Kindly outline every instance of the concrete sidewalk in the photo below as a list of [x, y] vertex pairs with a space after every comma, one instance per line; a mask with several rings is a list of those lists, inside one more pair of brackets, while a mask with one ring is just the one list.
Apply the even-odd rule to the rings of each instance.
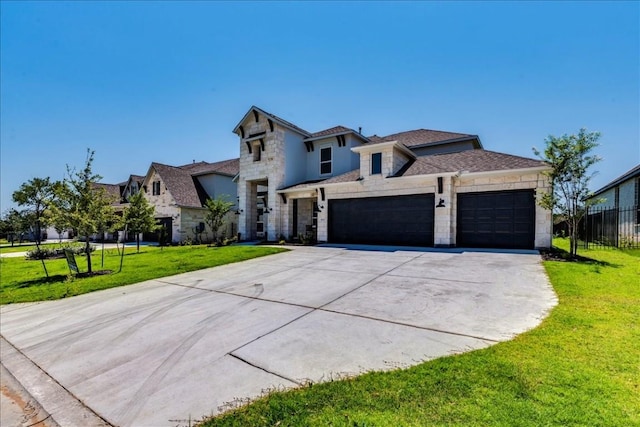
[[[2, 362], [60, 425], [100, 425], [139, 426], [186, 425], [188, 420], [217, 413], [271, 389], [287, 388], [375, 370], [385, 370], [409, 366], [429, 359], [490, 346], [536, 326], [557, 301], [536, 253], [398, 250], [383, 248], [300, 247], [290, 252], [52, 302], [2, 306]], [[76, 404], [83, 406], [85, 423], [60, 422], [60, 417], [82, 410]], [[59, 384], [61, 390], [41, 394], [42, 382]], [[60, 402], [66, 398], [73, 410], [60, 411]], [[35, 367], [41, 371], [39, 376], [28, 372]]]

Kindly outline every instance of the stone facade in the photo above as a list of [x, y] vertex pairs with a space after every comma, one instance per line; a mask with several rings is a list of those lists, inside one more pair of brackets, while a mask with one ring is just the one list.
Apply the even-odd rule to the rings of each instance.
[[[253, 106], [233, 131], [239, 136], [240, 152], [240, 171], [238, 179], [239, 215], [238, 229], [243, 240], [252, 240], [260, 237], [273, 241], [283, 236], [287, 238], [306, 233], [311, 224], [319, 242], [328, 241], [328, 205], [331, 200], [426, 194], [434, 194], [436, 205], [434, 212], [434, 246], [456, 246], [457, 195], [463, 193], [533, 189], [539, 198], [541, 193], [550, 191], [549, 181], [542, 171], [549, 169], [540, 162], [499, 153], [492, 154], [512, 158], [504, 161], [513, 168], [487, 172], [479, 172], [493, 169], [497, 164], [485, 164], [471, 172], [462, 167], [460, 171], [435, 173], [440, 170], [455, 170], [442, 165], [432, 165], [421, 158], [406, 145], [390, 140], [372, 142], [353, 131], [346, 140], [325, 132], [310, 134]], [[552, 213], [535, 205], [535, 248], [551, 247], [552, 227]], [[330, 176], [321, 176], [324, 180], [317, 182], [318, 150], [331, 145], [333, 165], [341, 164], [340, 168], [332, 168]], [[381, 155], [381, 173], [372, 174], [371, 166], [372, 156], [375, 152]], [[453, 151], [482, 149], [477, 139], [470, 147], [457, 146]], [[258, 236], [257, 221], [260, 214], [264, 220], [264, 236]], [[399, 172], [415, 163], [419, 166], [414, 174]], [[306, 177], [301, 175], [301, 167], [308, 172]], [[360, 157], [344, 161], [355, 153]], [[438, 178], [442, 178], [442, 184], [439, 192]], [[264, 206], [256, 200], [264, 200]], [[318, 209], [314, 212], [314, 202]]]
[[[447, 174], [393, 178], [386, 178], [380, 175], [369, 176], [360, 181], [336, 184], [326, 184], [325, 189], [325, 201], [318, 200], [319, 205], [324, 207], [318, 215], [318, 241], [328, 241], [328, 200], [335, 199], [374, 197], [435, 193], [436, 204], [442, 199], [444, 206], [434, 210], [434, 246], [447, 247], [456, 245], [456, 202], [456, 195], [462, 193], [530, 189], [536, 189], [538, 196], [543, 192], [551, 191], [548, 179], [542, 172], [534, 173], [526, 172], [503, 175], [504, 171], [490, 173], [478, 173], [465, 175]], [[535, 213], [535, 248], [546, 248], [551, 246], [552, 230], [552, 213], [536, 204]], [[443, 176], [443, 193], [437, 194], [437, 176]]]
[[[281, 223], [288, 224], [288, 209], [284, 207], [280, 196], [276, 193], [277, 189], [283, 187], [285, 182], [285, 128], [276, 123], [273, 123], [274, 128], [272, 132], [267, 117], [259, 114], [257, 122], [252, 115], [243, 122], [243, 128], [246, 138], [241, 138], [240, 145], [240, 174], [238, 180], [239, 214], [238, 230], [243, 239], [257, 239], [257, 232], [255, 225], [257, 218], [257, 185], [264, 185], [267, 189], [266, 199], [268, 212], [266, 216], [265, 231], [268, 238], [276, 239], [280, 234], [287, 234]], [[262, 143], [258, 140], [247, 136], [261, 133], [265, 132]], [[257, 149], [260, 153], [259, 159], [255, 153]]]
[[[155, 218], [172, 217], [172, 238], [173, 242], [179, 242], [182, 234], [182, 227], [181, 210], [172, 195], [167, 189], [165, 184], [156, 170], [152, 169], [145, 180], [148, 183], [146, 187], [145, 196], [149, 203], [153, 205], [155, 209]], [[160, 195], [153, 195], [153, 182], [160, 182]]]

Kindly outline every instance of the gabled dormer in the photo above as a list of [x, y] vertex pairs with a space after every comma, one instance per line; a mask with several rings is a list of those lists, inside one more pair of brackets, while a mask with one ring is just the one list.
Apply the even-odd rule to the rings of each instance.
[[361, 177], [380, 177], [384, 178], [393, 176], [404, 167], [416, 159], [416, 155], [404, 145], [396, 141], [384, 141], [386, 142], [372, 143], [353, 148], [352, 151], [360, 155], [359, 164]]

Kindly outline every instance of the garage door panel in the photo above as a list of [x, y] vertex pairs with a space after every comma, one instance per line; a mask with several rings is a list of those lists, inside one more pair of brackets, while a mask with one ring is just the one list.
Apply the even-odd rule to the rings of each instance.
[[473, 193], [464, 193], [458, 194], [457, 235], [457, 245], [472, 247], [530, 248], [534, 247], [535, 227], [535, 199], [533, 190], [518, 190], [512, 191]]
[[433, 246], [434, 194], [423, 194], [419, 195], [348, 199], [333, 199], [328, 201], [329, 211], [329, 241], [339, 243], [358, 243], [383, 244]]

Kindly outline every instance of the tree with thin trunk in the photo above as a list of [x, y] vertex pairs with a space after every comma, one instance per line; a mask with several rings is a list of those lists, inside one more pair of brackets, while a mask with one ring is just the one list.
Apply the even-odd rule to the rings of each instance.
[[[26, 207], [26, 219], [28, 217], [29, 227], [39, 253], [40, 249], [40, 245], [42, 237], [42, 229], [46, 224], [45, 212], [54, 195], [52, 184], [49, 177], [44, 178], [34, 178], [29, 181], [22, 184], [19, 189], [12, 194], [13, 200], [17, 205]], [[48, 273], [44, 259], [41, 259], [43, 268], [48, 278]]]
[[135, 233], [136, 235], [136, 241], [137, 251], [139, 254], [140, 246], [140, 234], [157, 230], [158, 228], [155, 217], [155, 210], [154, 206], [150, 204], [144, 196], [143, 192], [138, 192], [128, 199], [129, 205], [124, 208], [122, 219], [120, 223], [120, 228], [124, 228]]
[[53, 186], [49, 177], [44, 178], [34, 178], [22, 184], [19, 189], [14, 192], [12, 196], [14, 202], [20, 206], [24, 206], [30, 212], [32, 221], [31, 228], [33, 229], [34, 239], [37, 246], [41, 243], [42, 235], [42, 229], [46, 224], [45, 212], [54, 195], [53, 190]]
[[223, 195], [215, 199], [208, 198], [204, 204], [207, 211], [205, 215], [205, 221], [208, 226], [211, 229], [214, 243], [218, 243], [218, 230], [224, 225], [226, 216], [235, 205], [231, 202], [227, 201], [227, 197]]
[[67, 176], [64, 181], [64, 188], [61, 192], [66, 198], [65, 202], [67, 218], [71, 226], [85, 241], [85, 252], [87, 259], [87, 267], [88, 273], [92, 273], [90, 242], [90, 236], [102, 231], [102, 226], [107, 223], [114, 214], [114, 210], [111, 204], [115, 201], [108, 196], [105, 190], [94, 185], [103, 177], [92, 172], [92, 165], [94, 158], [94, 151], [88, 149], [84, 168], [80, 172], [70, 168], [67, 164]]
[[552, 182], [552, 192], [543, 194], [538, 200], [538, 204], [543, 207], [563, 216], [567, 220], [570, 242], [570, 254], [573, 258], [577, 254], [578, 240], [578, 229], [580, 221], [585, 214], [589, 206], [598, 202], [590, 199], [589, 182], [593, 175], [589, 173], [589, 168], [601, 160], [598, 156], [590, 154], [594, 148], [598, 147], [599, 132], [589, 132], [585, 129], [580, 129], [577, 135], [564, 135], [560, 137], [548, 136], [545, 140], [546, 147], [542, 153], [534, 148], [534, 153], [549, 164], [552, 169], [546, 173]]

